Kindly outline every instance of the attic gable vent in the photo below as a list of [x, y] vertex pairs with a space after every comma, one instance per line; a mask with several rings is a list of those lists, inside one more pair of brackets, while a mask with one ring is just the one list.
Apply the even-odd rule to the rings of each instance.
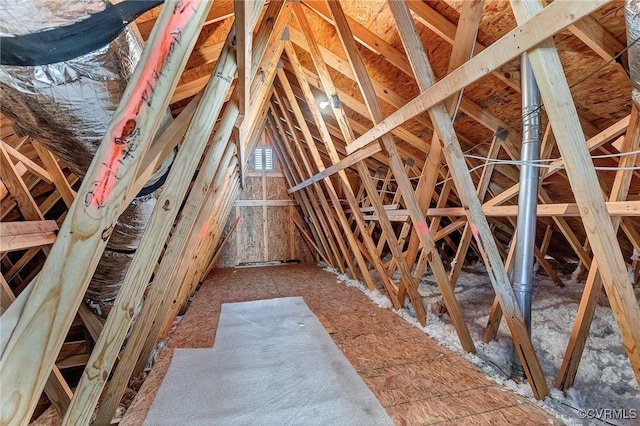
[[273, 148], [256, 148], [254, 152], [254, 166], [256, 170], [274, 170], [273, 153]]
[[263, 149], [261, 148], [257, 148], [255, 149], [254, 158], [254, 163], [255, 167], [258, 171], [263, 169], [262, 165], [263, 165], [263, 159], [262, 153]]
[[264, 151], [264, 165], [265, 170], [273, 170], [273, 150], [270, 148], [265, 148]]

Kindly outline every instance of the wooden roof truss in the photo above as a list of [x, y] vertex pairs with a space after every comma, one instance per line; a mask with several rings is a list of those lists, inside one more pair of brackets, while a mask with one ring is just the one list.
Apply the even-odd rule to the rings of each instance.
[[[216, 247], [224, 243], [223, 228], [242, 184], [249, 154], [263, 133], [273, 143], [292, 197], [308, 221], [294, 224], [322, 261], [376, 289], [371, 270], [375, 268], [395, 309], [403, 306], [407, 297], [422, 325], [428, 318], [417, 285], [428, 267], [434, 276], [462, 346], [468, 353], [476, 350], [454, 290], [469, 249], [483, 259], [496, 295], [483, 340], [494, 338], [503, 313], [535, 398], [544, 398], [550, 392], [507, 276], [514, 248], [514, 198], [518, 192], [519, 128], [474, 97], [477, 81], [490, 77], [515, 94], [520, 92], [518, 72], [509, 62], [527, 50], [543, 97], [546, 116], [542, 158], [554, 160], [542, 171], [538, 210], [545, 234], [536, 248], [537, 260], [558, 286], [563, 284], [545, 257], [558, 237], [566, 240], [588, 273], [583, 297], [555, 385], [562, 390], [572, 386], [601, 289], [605, 289], [636, 378], [640, 381], [640, 311], [627, 270], [621, 241], [639, 252], [640, 178], [638, 109], [627, 99], [625, 117], [595, 122], [584, 99], [575, 102], [553, 36], [576, 37], [604, 61], [619, 78], [628, 74], [616, 59], [626, 46], [596, 19], [596, 11], [615, 2], [596, 0], [550, 3], [512, 1], [510, 5], [517, 24], [485, 46], [478, 41], [486, 4], [483, 0], [462, 2], [457, 25], [426, 2], [388, 2], [389, 24], [400, 39], [395, 45], [344, 12], [338, 1], [240, 1], [190, 2], [188, 20], [166, 5], [158, 17], [138, 18], [138, 27], [146, 42], [144, 54], [83, 183], [34, 139], [17, 137], [4, 127], [0, 152], [2, 211], [2, 319], [0, 383], [14, 392], [0, 392], [2, 424], [26, 424], [44, 390], [66, 424], [89, 424], [99, 397], [104, 395], [94, 421], [109, 424], [130, 378], [141, 372], [157, 341], [165, 336], [175, 315], [183, 308], [202, 276], [210, 270]], [[102, 324], [80, 303], [114, 222], [155, 168], [179, 144], [178, 154], [107, 323]], [[79, 385], [72, 393], [55, 363], [77, 312], [96, 342]], [[136, 152], [120, 164], [115, 181], [104, 173], [112, 154], [111, 134], [117, 134], [127, 120], [134, 120], [140, 133], [130, 141]], [[450, 47], [444, 77], [435, 78], [433, 57], [423, 44], [425, 28]], [[410, 99], [371, 70], [383, 64], [413, 82], [419, 93]], [[611, 179], [596, 171], [591, 153], [622, 153]], [[163, 52], [164, 27], [179, 25], [183, 42]], [[493, 136], [484, 142], [459, 130], [458, 122], [478, 124]], [[197, 41], [201, 29], [228, 26], [225, 40]], [[156, 134], [161, 113], [170, 104], [176, 117], [162, 134]], [[575, 202], [559, 201], [551, 186], [569, 184]], [[135, 103], [146, 82], [156, 86], [150, 103]], [[315, 31], [321, 21], [335, 29], [333, 44]], [[144, 296], [145, 302], [124, 348], [125, 335]], [[56, 220], [44, 219], [61, 200], [65, 207]], [[320, 110], [317, 99], [327, 100], [331, 109]], [[200, 76], [183, 79], [192, 70], [204, 70]], [[471, 147], [482, 159], [465, 156]], [[25, 275], [24, 267], [39, 264]]]

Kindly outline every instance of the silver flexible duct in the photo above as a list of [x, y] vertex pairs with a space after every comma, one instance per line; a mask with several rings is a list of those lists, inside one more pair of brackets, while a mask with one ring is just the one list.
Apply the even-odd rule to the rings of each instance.
[[[83, 177], [104, 134], [142, 51], [141, 44], [132, 31], [127, 28], [109, 45], [69, 61], [37, 66], [0, 66], [0, 93], [3, 113], [12, 119], [17, 134], [31, 136], [46, 146], [64, 161], [76, 175]], [[21, 35], [38, 32], [56, 25], [68, 25], [86, 18], [87, 13], [94, 13], [106, 7], [104, 0], [69, 2], [38, 0], [24, 1], [0, 0], [0, 8], [3, 18], [0, 22], [1, 34]]]
[[22, 2], [18, 2], [14, 0], [0, 0], [0, 7], [3, 17], [0, 21], [0, 36], [15, 36], [35, 33], [75, 23], [104, 10], [106, 6], [106, 1], [86, 0], [76, 0], [63, 5], [59, 0], [33, 0]]
[[[540, 117], [541, 101], [533, 70], [525, 52], [521, 57], [522, 116], [523, 125], [521, 157], [522, 163], [520, 174], [520, 185], [518, 201], [517, 231], [513, 277], [513, 289], [527, 328], [531, 331], [531, 311], [533, 287], [533, 274], [534, 252], [536, 230], [538, 185], [539, 169], [536, 164], [540, 155]], [[519, 358], [515, 355], [513, 359], [512, 375], [523, 378], [524, 374]]]
[[631, 82], [633, 87], [632, 94], [632, 98], [637, 108], [640, 108], [640, 21], [640, 0], [626, 0], [625, 5], [625, 13], [627, 32], [627, 45], [629, 46], [628, 55], [629, 66]]
[[[84, 176], [103, 137], [142, 52], [142, 43], [131, 29], [125, 28], [114, 41], [103, 47], [71, 60], [46, 65], [28, 66], [0, 65], [0, 108], [5, 115], [13, 120], [16, 133], [31, 136], [63, 160], [70, 170], [80, 177]], [[172, 159], [172, 155], [153, 175], [142, 192], [146, 195], [137, 197], [119, 218], [87, 293], [88, 302], [104, 319], [116, 295], [157, 199], [152, 188], [167, 171]], [[105, 10], [106, 0], [79, 0], [68, 2], [56, 0], [0, 0], [0, 35], [7, 37], [26, 35], [70, 25], [84, 20], [90, 15]]]

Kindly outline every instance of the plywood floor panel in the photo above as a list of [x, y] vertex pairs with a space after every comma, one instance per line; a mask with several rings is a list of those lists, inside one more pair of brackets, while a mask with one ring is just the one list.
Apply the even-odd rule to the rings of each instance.
[[534, 425], [560, 424], [560, 422], [526, 399], [493, 383], [472, 364], [461, 356], [447, 349], [390, 311], [377, 307], [360, 291], [336, 281], [336, 277], [311, 263], [287, 266], [215, 270], [196, 294], [193, 302], [165, 348], [140, 391], [120, 424], [126, 426], [141, 425], [169, 364], [174, 348], [200, 348], [213, 346], [222, 303], [296, 296], [302, 296], [311, 311], [329, 325], [331, 336], [397, 425], [419, 425], [434, 424], [457, 425], [506, 425], [511, 424]]
[[339, 424], [344, 426], [379, 425], [393, 426], [392, 421], [380, 403], [336, 345], [300, 296], [223, 304], [218, 325], [214, 347], [207, 349], [175, 349], [170, 366], [145, 421], [147, 426], [202, 425], [276, 425], [281, 424], [319, 426]]

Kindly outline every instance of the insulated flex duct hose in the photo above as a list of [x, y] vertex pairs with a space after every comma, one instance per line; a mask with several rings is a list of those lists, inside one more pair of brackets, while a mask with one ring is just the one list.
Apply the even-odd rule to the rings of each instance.
[[[0, 92], [2, 113], [12, 119], [17, 134], [32, 137], [64, 161], [71, 171], [83, 178], [104, 135], [142, 52], [142, 42], [126, 24], [142, 12], [158, 5], [160, 1], [127, 1], [114, 5], [102, 0], [83, 0], [62, 2], [58, 0], [0, 0]], [[119, 219], [87, 292], [87, 301], [100, 316], [106, 317], [142, 235], [157, 198], [153, 193], [162, 185], [173, 157], [169, 157], [159, 168]]]

